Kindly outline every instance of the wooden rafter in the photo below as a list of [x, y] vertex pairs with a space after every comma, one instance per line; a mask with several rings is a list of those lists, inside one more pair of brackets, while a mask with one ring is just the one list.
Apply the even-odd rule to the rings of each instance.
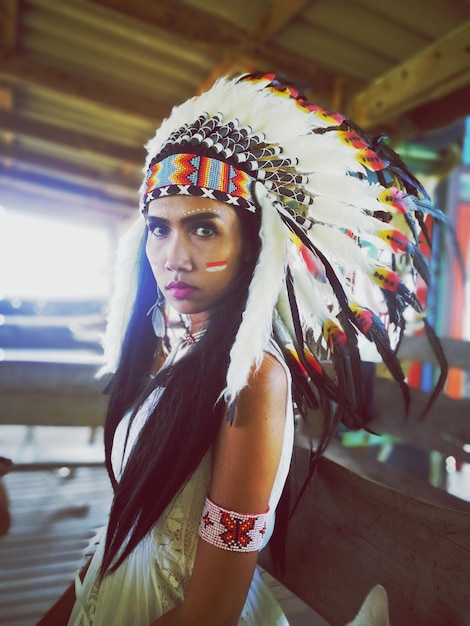
[[160, 0], [156, 2], [149, 2], [145, 0], [135, 0], [131, 3], [126, 0], [89, 0], [90, 3], [118, 12], [156, 27], [168, 33], [173, 33], [193, 42], [197, 42], [206, 49], [211, 49], [215, 46], [233, 48], [238, 46], [246, 35], [243, 31], [224, 19], [212, 14], [208, 17], [207, 13], [187, 3], [175, 7], [175, 0]]
[[222, 76], [226, 76], [254, 72], [257, 66], [256, 62], [252, 59], [244, 58], [241, 55], [236, 57], [232, 55], [225, 55], [225, 57], [219, 62], [205, 79], [198, 85], [197, 94], [199, 94], [209, 89], [213, 85], [216, 80]]
[[82, 164], [71, 163], [59, 158], [36, 152], [13, 145], [5, 146], [0, 145], [0, 162], [7, 163], [12, 170], [18, 162], [34, 171], [45, 171], [50, 176], [72, 184], [76, 184], [103, 190], [107, 194], [132, 201], [136, 201], [138, 197], [137, 191], [140, 184], [140, 171], [133, 176], [128, 174], [127, 177], [117, 165], [114, 174], [103, 175], [95, 168]]
[[[93, 4], [107, 8], [156, 27], [210, 51], [216, 58], [223, 59], [227, 53], [235, 58], [239, 55], [245, 58], [252, 59], [258, 70], [279, 72], [289, 79], [306, 87], [313, 87], [318, 98], [329, 98], [335, 78], [332, 72], [321, 68], [311, 60], [284, 48], [277, 42], [265, 43], [259, 36], [255, 36], [219, 16], [208, 13], [188, 4], [176, 10], [172, 0], [163, 0], [156, 2], [137, 0], [131, 3], [126, 0], [88, 0]], [[272, 22], [272, 33], [277, 32], [296, 14], [307, 4], [307, 0], [293, 0], [293, 2], [276, 3], [280, 6], [275, 12], [270, 12], [268, 17]], [[348, 92], [352, 93], [361, 86], [360, 82], [345, 77], [345, 81], [349, 86]], [[281, 5], [288, 5], [281, 9]]]
[[265, 43], [274, 37], [308, 5], [310, 4], [311, 0], [291, 0], [289, 3], [284, 0], [275, 0], [271, 6], [256, 24], [251, 33], [251, 37], [261, 43]]
[[349, 108], [348, 115], [359, 125], [367, 129], [375, 127], [382, 123], [400, 116], [423, 104], [443, 97], [470, 83], [470, 55], [469, 51], [470, 31], [470, 20], [459, 28], [413, 57], [377, 79], [353, 99]]
[[9, 207], [31, 210], [51, 215], [56, 214], [64, 217], [64, 206], [68, 207], [65, 217], [75, 217], [80, 214], [89, 214], [94, 221], [105, 222], [110, 218], [125, 219], [135, 213], [137, 204], [128, 200], [123, 201], [114, 197], [108, 197], [89, 187], [83, 187], [80, 194], [76, 188], [65, 189], [44, 184], [43, 181], [17, 177], [0, 167], [0, 187], [2, 191], [2, 204]]
[[10, 52], [16, 51], [18, 38], [18, 0], [0, 0], [0, 44], [1, 48]]
[[0, 111], [9, 111], [13, 109], [13, 104], [14, 100], [13, 95], [13, 90], [11, 86], [2, 85], [4, 86], [0, 86]]
[[123, 87], [106, 84], [89, 76], [82, 75], [71, 71], [65, 71], [39, 61], [32, 56], [24, 53], [11, 55], [0, 49], [0, 76], [5, 76], [14, 81], [19, 81], [39, 86], [72, 97], [76, 100], [90, 102], [150, 121], [154, 123], [159, 121], [169, 113], [172, 105], [165, 105], [145, 94], [137, 94]]
[[15, 134], [31, 137], [50, 143], [64, 146], [84, 155], [95, 154], [117, 162], [127, 162], [140, 168], [144, 160], [144, 150], [130, 147], [114, 142], [69, 129], [64, 130], [59, 127], [26, 118], [13, 113], [0, 112], [0, 129], [6, 130]]

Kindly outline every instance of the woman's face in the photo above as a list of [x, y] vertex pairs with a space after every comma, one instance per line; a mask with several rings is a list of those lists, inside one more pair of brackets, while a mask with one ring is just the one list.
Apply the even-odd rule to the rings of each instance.
[[168, 303], [179, 313], [191, 315], [200, 314], [209, 314], [231, 289], [240, 271], [243, 249], [240, 221], [234, 208], [220, 201], [195, 197], [172, 196], [150, 201], [146, 220], [148, 231], [146, 253], [155, 278]]

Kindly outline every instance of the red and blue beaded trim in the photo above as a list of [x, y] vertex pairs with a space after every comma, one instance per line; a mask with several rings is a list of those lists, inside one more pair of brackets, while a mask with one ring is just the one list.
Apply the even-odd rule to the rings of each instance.
[[252, 515], [240, 513], [223, 508], [206, 498], [199, 528], [199, 536], [207, 542], [215, 546], [229, 551], [246, 552], [260, 551], [266, 533], [269, 514], [269, 510], [264, 513]]

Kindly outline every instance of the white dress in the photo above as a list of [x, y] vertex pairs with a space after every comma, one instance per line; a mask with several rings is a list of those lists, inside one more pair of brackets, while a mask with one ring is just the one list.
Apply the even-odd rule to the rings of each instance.
[[[211, 456], [208, 452], [183, 488], [166, 509], [151, 531], [138, 545], [115, 572], [105, 577], [101, 584], [97, 582], [104, 546], [104, 532], [83, 582], [76, 576], [76, 601], [67, 626], [148, 626], [161, 615], [167, 612], [183, 601], [193, 567], [198, 539], [198, 528], [210, 480]], [[238, 626], [288, 626], [287, 619], [256, 568]], [[270, 528], [265, 537], [265, 546], [271, 536], [274, 523], [274, 515], [289, 469], [293, 446], [294, 423], [290, 389], [290, 374], [274, 343], [270, 350], [281, 362], [286, 372], [289, 383], [284, 441], [279, 465], [269, 504], [272, 514]], [[113, 443], [112, 462], [115, 475], [119, 478], [140, 429], [146, 418], [145, 404], [134, 420], [125, 446], [129, 415], [121, 421], [116, 431]]]

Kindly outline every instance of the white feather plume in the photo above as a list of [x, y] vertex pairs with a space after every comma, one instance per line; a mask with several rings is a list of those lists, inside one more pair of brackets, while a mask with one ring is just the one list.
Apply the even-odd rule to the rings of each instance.
[[109, 309], [106, 332], [103, 340], [104, 354], [104, 364], [96, 376], [115, 372], [119, 362], [122, 345], [136, 295], [137, 285], [137, 275], [138, 253], [145, 230], [145, 223], [143, 218], [140, 214], [139, 217], [121, 238], [118, 246], [115, 273], [115, 286]]
[[358, 244], [355, 240], [337, 228], [333, 228], [329, 226], [321, 224], [316, 224], [311, 229], [312, 237], [316, 246], [327, 258], [332, 265], [337, 268], [342, 268], [346, 267], [352, 271], [367, 271], [371, 268], [372, 260], [368, 258], [364, 250]]
[[350, 230], [356, 234], [360, 234], [361, 231], [372, 233], [383, 227], [383, 222], [363, 212], [352, 205], [348, 205], [333, 198], [322, 196], [317, 196], [308, 210], [308, 215], [315, 221], [336, 226]]
[[298, 170], [307, 173], [319, 172], [332, 173], [345, 176], [349, 172], [357, 172], [366, 175], [367, 171], [365, 167], [356, 160], [356, 153], [353, 149], [349, 149], [335, 137], [333, 133], [328, 134], [320, 135], [305, 134], [299, 137], [292, 136], [283, 143], [283, 154], [288, 156], [293, 155], [298, 159]]
[[[313, 276], [303, 269], [291, 266], [291, 270], [294, 282], [297, 303], [301, 320], [304, 326], [314, 328], [317, 324], [321, 324], [330, 315], [325, 298], [325, 294], [320, 291], [318, 286], [322, 284], [315, 280]], [[329, 290], [330, 300], [334, 295], [333, 290]]]
[[377, 196], [384, 188], [377, 183], [373, 184], [353, 176], [339, 174], [320, 172], [310, 174], [306, 189], [316, 196], [329, 197], [344, 203], [350, 205], [360, 208], [361, 210], [376, 211], [381, 208], [380, 204], [377, 199]]
[[227, 374], [226, 386], [222, 393], [227, 404], [231, 404], [246, 385], [252, 367], [258, 368], [261, 364], [264, 351], [268, 345], [272, 331], [273, 312], [281, 289], [284, 282], [288, 236], [287, 232], [263, 185], [256, 182], [255, 192], [261, 211], [260, 237], [262, 245], [258, 261], [249, 288], [247, 303], [238, 332], [230, 353], [230, 364]]
[[[277, 317], [277, 325], [282, 324], [282, 335], [288, 334], [290, 338], [289, 343], [293, 343], [295, 336], [295, 332], [293, 324], [291, 311], [286, 290], [284, 285], [279, 294], [276, 306], [276, 312], [274, 320], [275, 322]], [[277, 328], [276, 324], [274, 328]]]

